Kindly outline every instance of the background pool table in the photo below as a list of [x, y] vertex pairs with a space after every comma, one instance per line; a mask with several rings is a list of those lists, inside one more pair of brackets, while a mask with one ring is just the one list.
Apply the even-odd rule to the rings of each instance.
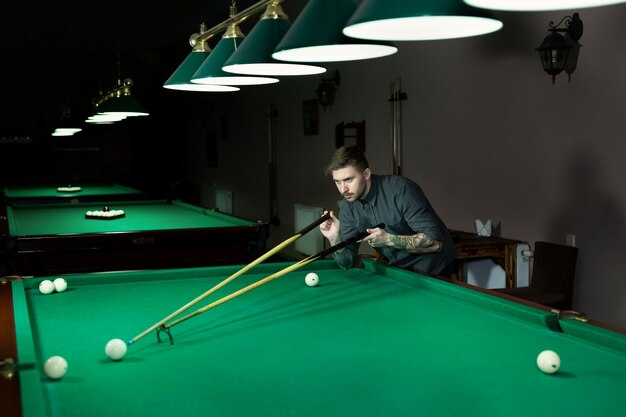
[[[248, 220], [181, 202], [161, 200], [98, 202], [68, 204], [41, 204], [9, 206], [0, 209], [0, 230], [3, 249], [8, 259], [8, 273], [24, 275], [41, 275], [59, 273], [183, 267], [246, 263], [264, 252], [268, 229], [266, 224]], [[125, 217], [113, 220], [85, 219], [85, 212], [91, 210], [101, 210], [106, 204], [110, 209], [125, 210]]]
[[58, 185], [9, 186], [4, 187], [3, 197], [6, 204], [52, 203], [75, 202], [104, 201], [129, 200], [145, 198], [145, 194], [133, 188], [117, 184], [71, 184], [74, 186], [80, 186], [82, 190], [74, 192], [63, 192], [57, 191], [58, 187], [64, 187], [68, 184], [60, 184]]
[[[18, 360], [22, 369], [7, 385], [19, 384], [22, 399], [13, 403], [26, 417], [87, 415], [91, 416], [140, 415], [163, 416], [376, 416], [621, 416], [626, 408], [626, 335], [577, 321], [560, 322], [555, 314], [448, 282], [366, 261], [364, 269], [338, 270], [333, 261], [317, 261], [172, 328], [175, 344], [158, 343], [153, 332], [131, 346], [124, 360], [112, 363], [103, 352], [107, 340], [118, 336], [126, 341], [237, 270], [235, 266], [68, 276], [68, 291], [45, 296], [37, 292], [38, 278], [16, 280], [2, 288], [5, 299], [9, 290], [12, 294]], [[289, 264], [263, 264], [234, 281], [207, 299], [207, 303], [272, 273]], [[42, 362], [51, 355], [64, 355], [70, 366], [64, 379], [50, 382], [42, 373]], [[552, 376], [541, 373], [534, 364], [538, 352], [550, 348], [561, 354], [562, 369]], [[312, 269], [320, 275], [319, 287], [306, 287], [303, 276]]]

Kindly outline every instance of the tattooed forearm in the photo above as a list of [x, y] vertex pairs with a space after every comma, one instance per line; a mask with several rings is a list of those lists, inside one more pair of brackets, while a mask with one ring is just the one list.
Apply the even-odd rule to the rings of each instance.
[[389, 234], [389, 246], [415, 253], [431, 253], [440, 251], [441, 247], [441, 243], [432, 239], [423, 233], [418, 233], [414, 235], [404, 236]]

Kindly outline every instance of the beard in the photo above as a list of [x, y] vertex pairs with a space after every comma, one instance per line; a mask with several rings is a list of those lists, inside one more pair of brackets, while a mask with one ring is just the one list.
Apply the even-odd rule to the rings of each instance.
[[363, 197], [365, 190], [365, 188], [361, 190], [359, 190], [355, 193], [349, 192], [343, 193], [343, 195], [344, 199], [350, 202], [356, 201], [362, 197]]

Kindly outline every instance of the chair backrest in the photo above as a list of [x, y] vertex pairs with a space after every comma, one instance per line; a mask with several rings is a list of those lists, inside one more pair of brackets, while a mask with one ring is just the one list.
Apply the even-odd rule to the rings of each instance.
[[578, 250], [576, 247], [545, 242], [535, 242], [533, 261], [533, 268], [530, 286], [542, 290], [565, 295], [570, 301], [572, 296]]

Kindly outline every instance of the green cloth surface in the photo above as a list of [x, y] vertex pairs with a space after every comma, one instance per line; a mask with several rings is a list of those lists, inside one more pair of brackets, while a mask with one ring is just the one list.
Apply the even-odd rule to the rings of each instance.
[[[41, 376], [45, 404], [50, 416], [148, 415], [153, 416], [294, 416], [375, 416], [621, 416], [626, 408], [626, 353], [550, 329], [555, 315], [413, 273], [366, 263], [368, 268], [340, 271], [332, 261], [317, 261], [171, 328], [175, 344], [157, 343], [154, 331], [130, 346], [124, 359], [114, 363], [104, 355], [104, 345], [114, 337], [127, 341], [238, 270], [238, 266], [66, 276], [68, 291], [45, 296], [36, 289], [42, 278], [28, 280], [23, 294], [29, 307], [20, 313], [29, 316], [40, 366], [48, 356], [63, 355], [70, 366], [63, 380], [52, 382]], [[241, 276], [195, 306], [192, 311], [291, 264], [264, 264]], [[546, 376], [535, 367], [536, 355], [547, 348], [558, 352], [562, 361], [561, 372]], [[319, 287], [306, 287], [304, 277], [312, 269], [321, 277]], [[37, 390], [36, 386], [23, 386], [23, 392]], [[41, 416], [34, 412], [23, 417]]]
[[88, 184], [84, 185], [78, 184], [74, 184], [71, 186], [80, 186], [82, 190], [75, 192], [59, 192], [56, 188], [68, 185], [50, 186], [26, 186], [4, 187], [4, 195], [8, 198], [62, 197], [78, 197], [104, 195], [138, 194], [138, 191], [129, 187], [116, 184], [98, 185], [94, 185]]
[[[203, 209], [195, 206], [179, 202], [151, 201], [122, 201], [105, 204], [98, 202], [71, 204], [52, 204], [26, 205], [7, 208], [9, 231], [12, 236], [28, 236], [140, 231], [155, 230], [244, 226], [255, 225], [255, 223], [221, 213]], [[111, 210], [121, 210], [125, 211], [125, 217], [114, 219], [85, 219], [86, 211], [102, 210], [106, 204]]]

